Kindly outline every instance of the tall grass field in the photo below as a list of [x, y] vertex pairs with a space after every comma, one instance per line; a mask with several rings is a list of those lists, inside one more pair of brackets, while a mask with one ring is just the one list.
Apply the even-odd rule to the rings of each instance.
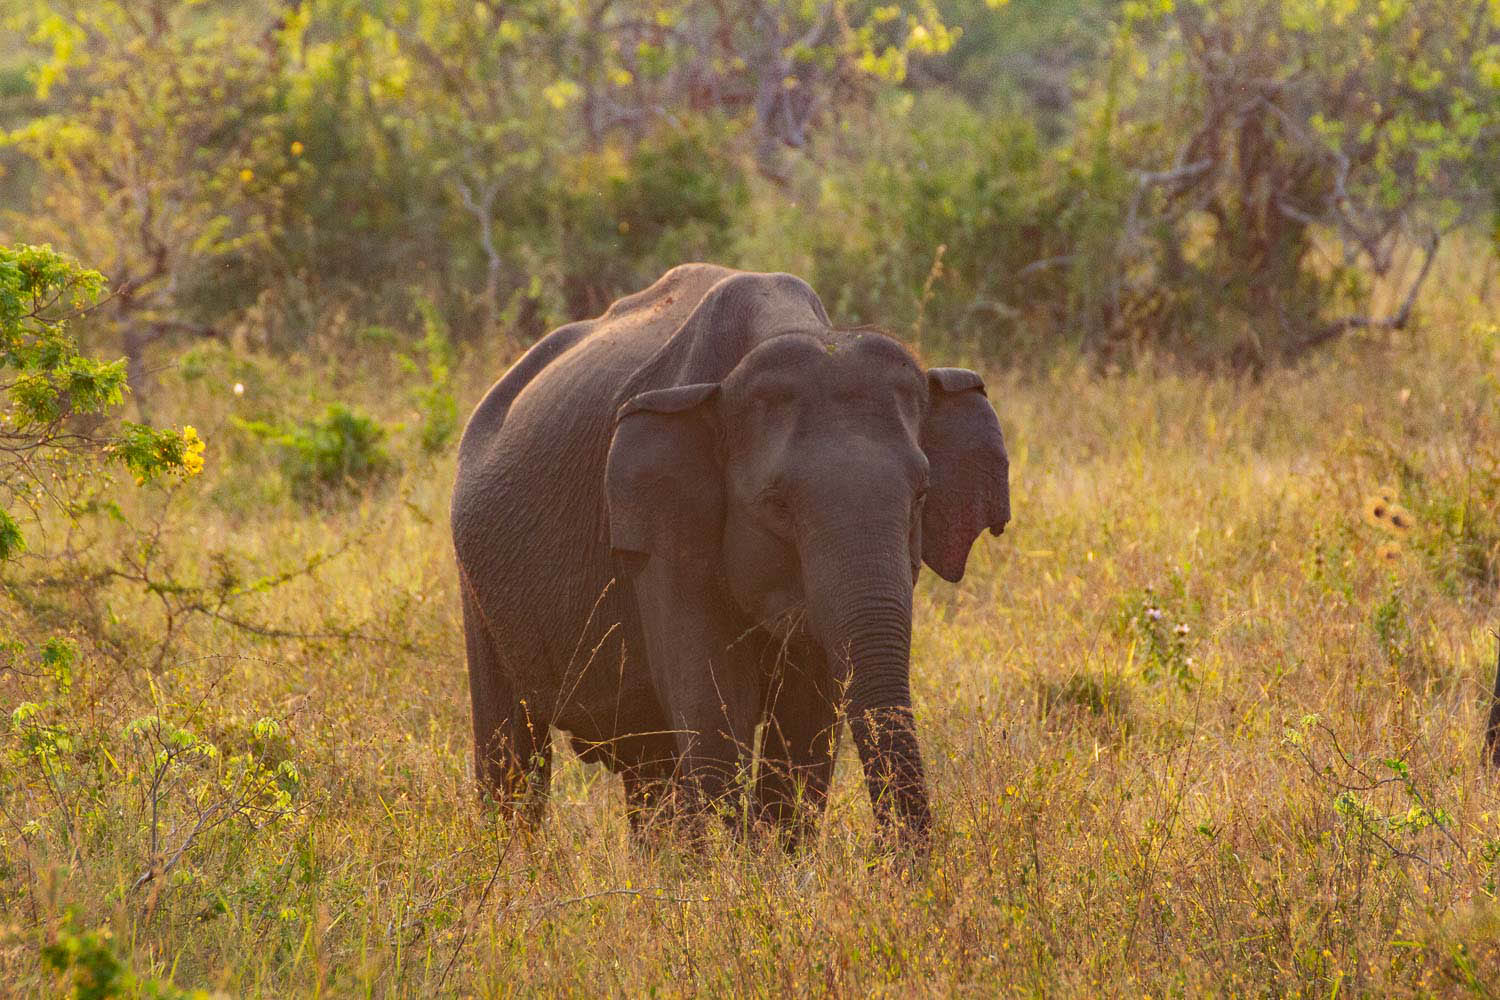
[[[1500, 559], [1500, 346], [1496, 293], [1454, 253], [1430, 283], [1413, 332], [1351, 337], [1307, 364], [1254, 379], [1181, 374], [1147, 360], [1126, 370], [988, 363], [987, 382], [1010, 446], [1014, 526], [978, 543], [960, 586], [924, 574], [918, 586], [911, 674], [936, 816], [931, 859], [917, 867], [883, 856], [848, 739], [820, 835], [798, 855], [724, 835], [700, 851], [631, 842], [618, 779], [563, 755], [543, 822], [514, 828], [475, 797], [458, 586], [447, 525], [455, 438], [432, 429], [435, 360], [358, 350], [362, 332], [343, 330], [291, 359], [199, 345], [154, 376], [153, 420], [192, 424], [209, 444], [202, 476], [113, 492], [120, 502], [43, 524], [28, 555], [0, 581], [0, 995], [54, 997], [93, 983], [106, 995], [349, 996], [1490, 996], [1500, 993], [1500, 773], [1480, 757], [1495, 668]], [[459, 422], [516, 353], [499, 345], [451, 361]], [[358, 469], [321, 453], [317, 433], [343, 421], [369, 430]], [[928, 364], [977, 363], [929, 350]]]

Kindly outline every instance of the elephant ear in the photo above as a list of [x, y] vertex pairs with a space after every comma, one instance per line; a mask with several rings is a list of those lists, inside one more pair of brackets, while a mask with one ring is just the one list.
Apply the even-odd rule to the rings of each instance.
[[961, 580], [972, 543], [986, 527], [999, 536], [1010, 517], [1007, 453], [998, 419], [987, 398], [981, 377], [972, 371], [954, 368], [933, 368], [928, 373], [930, 407], [922, 429], [921, 444], [930, 464], [930, 481], [922, 519], [922, 558], [939, 576], [952, 583]]
[[722, 529], [723, 501], [721, 478], [714, 455], [715, 435], [709, 403], [718, 393], [718, 384], [702, 383], [649, 391], [632, 397], [620, 407], [606, 465], [606, 491], [611, 551], [627, 575], [635, 576], [651, 556], [668, 559], [686, 573], [706, 579], [717, 552]]

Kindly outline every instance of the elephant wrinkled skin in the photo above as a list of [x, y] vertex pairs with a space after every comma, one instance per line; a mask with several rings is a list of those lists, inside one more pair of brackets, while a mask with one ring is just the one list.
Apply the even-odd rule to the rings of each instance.
[[[504, 803], [543, 804], [549, 775], [551, 727], [568, 733], [579, 755], [622, 774], [633, 827], [663, 809], [692, 819], [717, 806], [749, 813], [795, 844], [817, 823], [832, 770], [841, 713], [848, 717], [877, 819], [908, 846], [925, 847], [931, 816], [908, 690], [912, 592], [922, 561], [950, 582], [961, 579], [971, 545], [986, 527], [998, 535], [1009, 518], [1008, 464], [1000, 427], [977, 374], [956, 368], [923, 371], [903, 345], [871, 329], [834, 329], [814, 291], [796, 277], [689, 263], [612, 306], [602, 317], [561, 327], [536, 344], [488, 393], [469, 419], [462, 441], [450, 518], [461, 578], [479, 784]], [[764, 722], [754, 788], [745, 788], [756, 729]]]

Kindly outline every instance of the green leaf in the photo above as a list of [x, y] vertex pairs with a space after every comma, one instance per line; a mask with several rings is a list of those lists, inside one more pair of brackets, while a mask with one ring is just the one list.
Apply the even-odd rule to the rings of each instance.
[[8, 560], [25, 550], [25, 540], [16, 521], [4, 510], [0, 508], [0, 563]]

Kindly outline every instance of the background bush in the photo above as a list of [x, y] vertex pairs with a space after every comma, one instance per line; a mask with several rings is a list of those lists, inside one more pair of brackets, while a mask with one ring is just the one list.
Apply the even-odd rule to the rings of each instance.
[[847, 322], [872, 322], [1012, 360], [1073, 351], [1124, 362], [1146, 349], [1199, 366], [1265, 370], [1355, 330], [1404, 330], [1433, 252], [1453, 233], [1489, 234], [1494, 225], [1500, 29], [1486, 0], [1348, 3], [1331, 13], [1314, 0], [1166, 4], [952, 0], [885, 6], [841, 2], [803, 9], [682, 2], [585, 12], [547, 0], [501, 8], [442, 0], [229, 5], [153, 0], [149, 19], [117, 3], [23, 13], [2, 60], [9, 78], [33, 83], [0, 91], [11, 234], [60, 244], [101, 264], [119, 289], [87, 334], [124, 349], [143, 406], [150, 346], [164, 338], [243, 336], [288, 352], [308, 344], [335, 316], [400, 328], [418, 300], [434, 303], [459, 343], [500, 336], [524, 344], [559, 323], [593, 314], [685, 258], [806, 273]]
[[241, 422], [243, 429], [272, 445], [279, 452], [281, 468], [294, 496], [304, 500], [315, 500], [337, 490], [355, 488], [384, 474], [390, 468], [391, 460], [382, 444], [388, 432], [372, 418], [340, 403], [331, 403], [317, 419], [277, 426], [259, 422]]

